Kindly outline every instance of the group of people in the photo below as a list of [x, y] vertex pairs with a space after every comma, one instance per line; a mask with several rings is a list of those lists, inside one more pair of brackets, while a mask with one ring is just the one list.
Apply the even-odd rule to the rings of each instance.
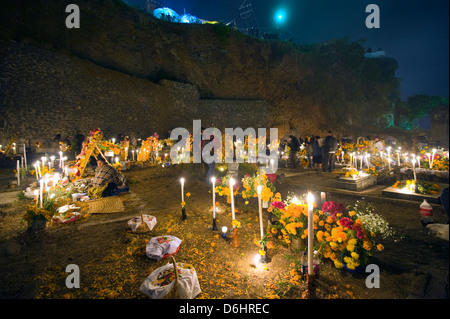
[[[337, 138], [333, 136], [332, 131], [328, 131], [326, 137], [322, 138], [319, 136], [312, 136], [309, 140], [305, 140], [306, 152], [309, 162], [309, 167], [314, 167], [319, 170], [331, 172], [335, 169], [336, 156], [335, 154], [338, 149], [338, 142]], [[290, 149], [289, 160], [289, 164], [291, 168], [297, 168], [297, 154], [300, 149], [301, 143], [297, 137], [290, 135], [286, 142]]]

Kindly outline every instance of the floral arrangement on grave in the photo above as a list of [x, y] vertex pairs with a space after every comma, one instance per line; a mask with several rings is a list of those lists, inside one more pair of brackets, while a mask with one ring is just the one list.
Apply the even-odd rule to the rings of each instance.
[[245, 204], [248, 204], [248, 198], [257, 198], [258, 196], [257, 188], [260, 184], [263, 188], [261, 192], [261, 200], [266, 202], [270, 202], [276, 190], [274, 184], [276, 178], [276, 174], [268, 174], [262, 173], [261, 174], [259, 170], [255, 175], [251, 176], [250, 174], [247, 174], [243, 177], [242, 182], [243, 189], [241, 193], [242, 198], [245, 199]]
[[[279, 193], [277, 193], [272, 201], [271, 206], [267, 209], [269, 213], [272, 213], [278, 220], [278, 222], [270, 226], [270, 233], [275, 237], [282, 240], [286, 244], [290, 244], [294, 241], [300, 241], [298, 248], [303, 250], [306, 246], [306, 241], [308, 234], [308, 205], [306, 199], [298, 200], [297, 198], [289, 199], [285, 202], [282, 201]], [[316, 211], [313, 215], [314, 222], [317, 223], [319, 218], [318, 216], [320, 212]], [[306, 198], [306, 195], [302, 196]]]
[[159, 141], [159, 136], [155, 133], [153, 136], [149, 137], [144, 141], [142, 143], [140, 150], [139, 154], [138, 152], [137, 160], [143, 162], [148, 160], [152, 152], [157, 150], [158, 149]]
[[359, 171], [356, 169], [352, 167], [352, 168], [346, 170], [345, 175], [346, 178], [353, 178], [359, 176]]
[[35, 204], [30, 204], [26, 205], [26, 211], [22, 218], [22, 222], [26, 222], [30, 227], [33, 223], [46, 222], [50, 221], [57, 211], [58, 207], [60, 207], [70, 203], [71, 195], [74, 191], [72, 188], [63, 186], [61, 184], [57, 184], [47, 190], [44, 190], [43, 195], [44, 199], [42, 203], [42, 209], [37, 201]]
[[[418, 193], [426, 195], [432, 195], [439, 194], [440, 192], [440, 188], [438, 184], [427, 182], [429, 181], [417, 180], [416, 182], [413, 180], [404, 180], [400, 181], [396, 181], [396, 183], [391, 187], [398, 189], [406, 191], [413, 193], [417, 191]], [[416, 184], [417, 182], [417, 186], [416, 188]]]
[[322, 257], [331, 260], [334, 264], [336, 268], [345, 268], [352, 271], [359, 270], [363, 270], [369, 263], [370, 256], [376, 251], [382, 251], [385, 247], [377, 241], [395, 234], [386, 220], [381, 216], [374, 213], [373, 206], [364, 204], [361, 200], [354, 206], [348, 209], [342, 204], [328, 201], [323, 204], [322, 209], [323, 214], [319, 215], [318, 230], [316, 233], [316, 237], [318, 244], [318, 250]]
[[[222, 178], [218, 178], [216, 181], [215, 192], [220, 196], [226, 196], [227, 198], [227, 203], [231, 204], [231, 196], [229, 180], [230, 180], [230, 177], [231, 176], [227, 175]], [[236, 181], [234, 185], [233, 186], [233, 195], [236, 196], [239, 191], [240, 185], [241, 184]]]
[[95, 156], [99, 154], [97, 147], [102, 151], [107, 150], [112, 150], [116, 155], [121, 153], [121, 149], [117, 145], [103, 140], [103, 133], [98, 128], [91, 131], [84, 141], [82, 146], [82, 150], [76, 158], [76, 162], [71, 171], [71, 177], [75, 180], [81, 178], [83, 171], [87, 164], [89, 160], [90, 156]]

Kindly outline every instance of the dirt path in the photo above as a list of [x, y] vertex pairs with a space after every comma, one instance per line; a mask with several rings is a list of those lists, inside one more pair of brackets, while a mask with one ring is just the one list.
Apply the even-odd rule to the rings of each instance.
[[[281, 298], [295, 299], [300, 297], [305, 288], [305, 282], [292, 277], [292, 263], [298, 262], [300, 255], [275, 240], [275, 248], [268, 251], [272, 260], [263, 271], [252, 266], [252, 261], [259, 248], [252, 241], [260, 233], [256, 202], [245, 205], [241, 198], [236, 200], [237, 218], [243, 224], [239, 231], [239, 247], [231, 248], [229, 236], [225, 241], [218, 233], [211, 230], [212, 219], [210, 211], [212, 199], [209, 187], [203, 181], [188, 175], [184, 189], [192, 194], [187, 204], [187, 220], [181, 222], [179, 169], [152, 167], [125, 172], [131, 192], [121, 196], [126, 209], [124, 213], [91, 215], [70, 225], [48, 227], [44, 231], [33, 234], [26, 233], [26, 227], [20, 223], [26, 201], [20, 201], [9, 207], [1, 207], [0, 220], [0, 298], [80, 298], [84, 299], [109, 298], [147, 298], [137, 290], [143, 280], [155, 269], [165, 264], [167, 260], [156, 262], [145, 257], [145, 243], [153, 236], [171, 234], [183, 240], [176, 256], [177, 260], [192, 264], [196, 269], [202, 291], [197, 298], [202, 299], [222, 298], [233, 299]], [[396, 241], [391, 239], [384, 242], [385, 250], [373, 256], [373, 262], [380, 266], [380, 289], [368, 289], [365, 284], [365, 275], [352, 275], [342, 270], [338, 270], [329, 263], [322, 264], [317, 293], [320, 298], [394, 299], [413, 298], [448, 298], [449, 243], [435, 238], [423, 231], [420, 221], [417, 202], [389, 200], [377, 195], [378, 190], [374, 193], [365, 195], [403, 238]], [[301, 194], [308, 188], [326, 188], [328, 199], [350, 205], [362, 197], [350, 192], [343, 192], [329, 187], [332, 174], [290, 174], [286, 171], [286, 179], [276, 187], [284, 197], [290, 191]], [[142, 212], [157, 217], [157, 225], [151, 233], [133, 234], [127, 225], [127, 220]], [[79, 289], [68, 289], [64, 283], [68, 274], [65, 270], [68, 264], [79, 265], [81, 276], [81, 285]], [[221, 205], [217, 220], [219, 228], [224, 225], [231, 229], [231, 218], [225, 198], [217, 198]], [[446, 218], [439, 206], [434, 206], [435, 221], [445, 222]]]

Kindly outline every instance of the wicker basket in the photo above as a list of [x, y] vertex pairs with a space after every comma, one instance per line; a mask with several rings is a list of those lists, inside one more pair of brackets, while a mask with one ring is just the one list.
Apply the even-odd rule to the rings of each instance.
[[[171, 260], [172, 260], [174, 266], [175, 278], [175, 283], [172, 287], [170, 291], [162, 298], [164, 299], [180, 299], [178, 291], [178, 281], [179, 283], [178, 274], [178, 268], [177, 263], [174, 257], [175, 256], [171, 256]], [[170, 262], [169, 260], [168, 265]]]
[[146, 223], [144, 222], [144, 218], [143, 214], [140, 215], [141, 221], [141, 222], [134, 232], [135, 233], [145, 233], [150, 231], [150, 229]]
[[124, 212], [125, 210], [122, 200], [119, 197], [115, 196], [110, 196], [112, 197], [108, 197], [94, 200], [88, 202], [89, 206], [89, 211], [87, 211], [91, 214], [98, 213], [113, 213]]

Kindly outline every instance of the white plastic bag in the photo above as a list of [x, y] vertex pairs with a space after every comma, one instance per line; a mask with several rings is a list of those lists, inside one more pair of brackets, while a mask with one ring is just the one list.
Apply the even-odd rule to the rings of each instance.
[[159, 261], [163, 258], [166, 258], [174, 254], [178, 251], [181, 241], [180, 239], [174, 236], [168, 235], [162, 236], [154, 237], [150, 239], [146, 246], [146, 254], [148, 258], [155, 259]]
[[[195, 269], [191, 265], [179, 262], [177, 263], [178, 271], [178, 284], [175, 288], [176, 282], [173, 275], [174, 271], [173, 263], [169, 263], [164, 266], [158, 268], [149, 275], [140, 286], [139, 291], [146, 295], [152, 299], [162, 299], [173, 289], [177, 289], [178, 295], [180, 299], [194, 299], [201, 291], [200, 285], [198, 279]], [[169, 282], [169, 280], [164, 278], [164, 274], [173, 279]]]
[[130, 226], [132, 231], [135, 232], [138, 227], [142, 224], [142, 220], [141, 217], [142, 216], [145, 224], [147, 225], [149, 230], [152, 230], [156, 224], [157, 223], [156, 218], [156, 217], [149, 215], [142, 215], [138, 217], [135, 217], [131, 219], [128, 221], [128, 225]]

